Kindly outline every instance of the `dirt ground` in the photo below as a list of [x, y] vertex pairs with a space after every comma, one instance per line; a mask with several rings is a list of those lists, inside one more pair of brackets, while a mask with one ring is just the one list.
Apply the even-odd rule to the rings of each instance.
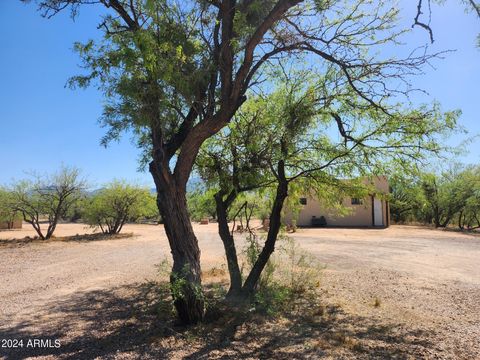
[[[159, 324], [158, 312], [142, 311], [153, 304], [158, 293], [154, 285], [159, 276], [158, 264], [169, 257], [169, 248], [162, 226], [148, 225], [125, 225], [124, 233], [133, 233], [132, 237], [108, 240], [84, 241], [80, 239], [24, 242], [3, 240], [35, 235], [25, 224], [24, 230], [0, 231], [0, 341], [0, 358], [11, 359], [30, 357], [39, 358], [130, 358], [207, 359], [218, 358], [245, 359], [268, 358], [294, 359], [311, 358], [373, 358], [480, 359], [480, 236], [417, 227], [395, 226], [383, 230], [365, 229], [301, 229], [291, 236], [326, 267], [322, 272], [319, 309], [278, 320], [260, 319], [242, 323], [217, 325], [215, 335], [196, 336], [173, 326]], [[225, 263], [221, 243], [216, 233], [216, 224], [194, 225], [202, 253], [202, 266], [206, 274]], [[56, 236], [92, 233], [91, 229], [79, 224], [60, 224]], [[26, 347], [27, 341], [35, 339], [51, 340], [50, 346]], [[24, 340], [24, 347], [14, 349], [2, 339]], [[54, 340], [60, 340], [60, 348], [54, 346]]]

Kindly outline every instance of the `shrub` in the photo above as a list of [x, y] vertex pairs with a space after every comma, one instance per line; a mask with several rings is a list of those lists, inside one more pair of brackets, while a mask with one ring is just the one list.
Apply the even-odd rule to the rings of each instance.
[[187, 195], [187, 200], [190, 217], [192, 221], [199, 221], [204, 218], [215, 218], [216, 214], [216, 207], [214, 197], [214, 192], [215, 191], [211, 190], [204, 192], [198, 189], [191, 192]]
[[[301, 249], [294, 239], [282, 234], [279, 238], [278, 248], [267, 264], [258, 283], [256, 291], [253, 299], [254, 310], [269, 315], [274, 315], [280, 312], [291, 310], [300, 302], [304, 300], [310, 300], [317, 295], [317, 290], [320, 285], [320, 277], [323, 267], [312, 255]], [[255, 234], [250, 234], [247, 238], [247, 245], [244, 252], [246, 262], [245, 266], [251, 268], [258, 256], [260, 249], [259, 240]]]
[[94, 194], [93, 196], [86, 200], [84, 207], [84, 220], [92, 227], [101, 229], [104, 234], [114, 234], [119, 233], [122, 229], [124, 224], [129, 221], [135, 221], [142, 217], [149, 217], [158, 213], [156, 207], [154, 198], [147, 189], [130, 185], [123, 181], [114, 181]]

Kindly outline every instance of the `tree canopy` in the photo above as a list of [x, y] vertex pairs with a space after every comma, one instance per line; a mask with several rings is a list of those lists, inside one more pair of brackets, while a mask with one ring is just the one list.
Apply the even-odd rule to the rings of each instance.
[[[279, 83], [275, 91], [263, 96], [255, 96], [246, 102], [233, 118], [229, 125], [205, 143], [197, 160], [198, 170], [210, 189], [214, 189], [220, 235], [224, 243], [231, 277], [230, 294], [246, 296], [252, 292], [274, 248], [281, 224], [281, 218], [285, 203], [290, 192], [322, 198], [324, 203], [338, 205], [339, 195], [347, 193], [363, 197], [375, 190], [362, 180], [366, 176], [384, 175], [400, 168], [408, 173], [423, 159], [433, 155], [439, 155], [444, 149], [440, 141], [442, 136], [454, 130], [456, 126], [456, 112], [441, 113], [436, 105], [431, 107], [405, 108], [399, 105], [389, 106], [387, 113], [339, 87], [332, 93], [328, 83], [331, 78], [323, 77], [314, 82], [310, 75], [307, 79], [301, 74], [295, 73], [283, 83]], [[233, 234], [228, 228], [228, 221], [232, 219], [232, 206], [240, 194], [252, 190], [271, 191], [270, 225], [265, 244], [243, 286], [237, 259]]]
[[456, 225], [461, 229], [473, 230], [480, 227], [480, 170], [478, 165], [463, 166], [459, 164], [455, 164], [439, 172], [421, 171], [417, 174], [412, 176], [400, 175], [393, 178], [392, 185], [392, 215], [394, 220], [398, 222], [417, 222], [431, 224], [437, 227], [446, 227], [450, 225]]

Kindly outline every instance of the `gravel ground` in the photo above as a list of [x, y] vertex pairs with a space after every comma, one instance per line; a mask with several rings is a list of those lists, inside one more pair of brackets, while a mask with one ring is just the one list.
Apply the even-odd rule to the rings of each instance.
[[[182, 358], [199, 359], [222, 358], [383, 358], [480, 359], [480, 236], [414, 227], [396, 226], [383, 230], [353, 229], [300, 229], [294, 236], [300, 245], [327, 267], [323, 270], [320, 300], [322, 308], [279, 320], [257, 319], [231, 324], [220, 319], [215, 328], [215, 336], [201, 328], [194, 337], [189, 331], [159, 321], [158, 287], [152, 282], [158, 279], [158, 264], [170, 254], [162, 226], [148, 225], [126, 225], [124, 232], [133, 233], [132, 237], [108, 240], [86, 241], [76, 240], [39, 242], [0, 241], [0, 339], [24, 340], [24, 348], [10, 349], [0, 346], [0, 358], [13, 359], [29, 356], [37, 358]], [[225, 261], [215, 224], [194, 226], [202, 249], [202, 269], [219, 268]], [[56, 236], [67, 236], [92, 232], [80, 224], [61, 224]], [[35, 235], [26, 227], [22, 230], [0, 231], [0, 239], [22, 238]], [[28, 340], [52, 340], [51, 347], [26, 347]], [[60, 340], [60, 348], [54, 346], [54, 340]]]
[[480, 359], [480, 236], [454, 232], [403, 226], [393, 226], [386, 230], [305, 230], [295, 236], [301, 244], [327, 265], [323, 286], [326, 292], [349, 313], [375, 320], [376, 324], [394, 324], [423, 334], [417, 338], [429, 341], [423, 356], [431, 358]]

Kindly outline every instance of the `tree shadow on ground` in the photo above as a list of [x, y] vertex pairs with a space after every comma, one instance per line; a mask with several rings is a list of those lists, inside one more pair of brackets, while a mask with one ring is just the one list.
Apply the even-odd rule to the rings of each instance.
[[476, 237], [480, 237], [480, 229], [461, 229], [457, 227], [440, 227], [436, 228], [433, 224], [412, 224], [396, 223], [392, 226], [401, 226], [407, 228], [419, 230], [441, 231], [449, 233], [453, 233], [467, 235]]
[[[420, 358], [431, 345], [428, 334], [420, 330], [409, 329], [400, 324], [377, 324], [374, 320], [347, 314], [341, 308], [309, 303], [300, 304], [281, 317], [269, 317], [246, 310], [233, 311], [224, 305], [216, 306], [211, 305], [206, 323], [186, 328], [175, 324], [172, 305], [168, 293], [168, 285], [152, 282], [117, 287], [106, 290], [96, 290], [77, 293], [21, 316], [24, 320], [20, 322], [10, 319], [0, 325], [0, 339], [24, 339], [24, 347], [15, 349], [0, 349], [0, 354], [7, 359], [20, 359], [30, 356], [48, 356], [65, 359], [113, 358], [124, 357], [140, 358], [231, 359], [273, 358], [277, 359], [314, 358], [325, 356], [356, 358]], [[61, 340], [60, 348], [51, 347], [33, 348], [26, 347], [27, 340], [40, 339]]]
[[399, 324], [378, 324], [372, 319], [348, 314], [336, 305], [324, 306], [308, 303], [283, 316], [280, 320], [256, 315], [250, 316], [243, 314], [220, 320], [223, 326], [215, 333], [211, 330], [209, 341], [202, 347], [184, 358], [189, 360], [218, 358], [227, 359], [313, 359], [325, 357], [341, 358], [370, 359], [374, 358], [383, 359], [389, 358], [401, 359], [420, 358], [431, 351], [432, 345], [429, 339], [432, 334], [420, 329], [409, 329]]
[[17, 239], [16, 238], [10, 239], [0, 239], [0, 247], [20, 247], [29, 244], [33, 243], [46, 244], [54, 242], [78, 242], [76, 243], [120, 239], [130, 238], [136, 236], [132, 233], [107, 234], [101, 233], [95, 233], [91, 234], [78, 234], [70, 236], [54, 237], [47, 240], [43, 240], [36, 236], [32, 237], [28, 236], [23, 238]]

